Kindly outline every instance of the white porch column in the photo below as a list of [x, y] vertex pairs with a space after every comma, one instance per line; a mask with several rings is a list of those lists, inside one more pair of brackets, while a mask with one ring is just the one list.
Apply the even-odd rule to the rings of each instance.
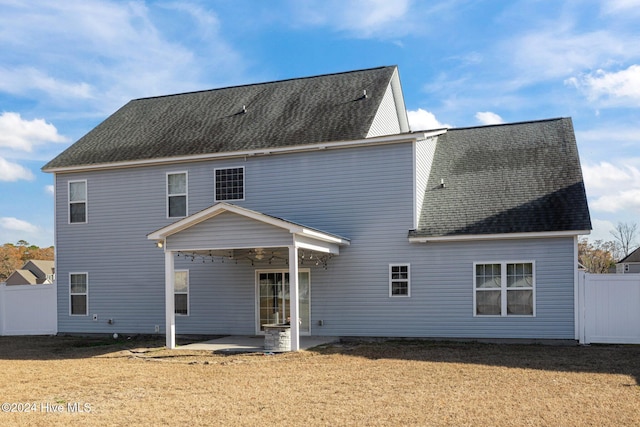
[[299, 319], [299, 294], [298, 261], [298, 248], [295, 244], [290, 246], [289, 247], [289, 270], [290, 292], [290, 302], [291, 350], [294, 351], [299, 351], [299, 333], [300, 327], [298, 319]]
[[165, 327], [166, 341], [166, 347], [170, 349], [175, 349], [175, 320], [174, 297], [174, 284], [175, 280], [174, 255], [172, 251], [165, 251], [165, 315], [166, 323]]

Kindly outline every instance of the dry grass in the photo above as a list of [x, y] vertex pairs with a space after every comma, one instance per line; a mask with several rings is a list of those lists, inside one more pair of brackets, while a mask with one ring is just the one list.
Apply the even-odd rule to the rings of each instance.
[[[203, 351], [167, 351], [162, 348], [162, 342], [137, 338], [119, 341], [62, 337], [0, 337], [0, 402], [35, 404], [36, 411], [28, 413], [0, 413], [0, 425], [180, 425], [346, 425], [601, 426], [623, 426], [640, 425], [640, 346], [611, 346], [567, 347], [412, 341], [334, 345], [303, 352], [267, 356], [260, 354], [225, 356]], [[90, 405], [88, 413], [69, 413], [67, 404]], [[46, 413], [46, 403], [64, 406], [64, 413]]]

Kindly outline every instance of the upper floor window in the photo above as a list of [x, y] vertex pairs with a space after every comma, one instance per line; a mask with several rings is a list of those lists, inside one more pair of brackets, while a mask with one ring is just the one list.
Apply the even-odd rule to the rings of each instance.
[[71, 181], [68, 183], [69, 211], [69, 223], [87, 223], [87, 183], [86, 179], [81, 181]]
[[215, 169], [215, 201], [238, 200], [244, 200], [244, 166], [235, 168]]
[[394, 265], [389, 265], [389, 271], [390, 295], [391, 297], [402, 296], [406, 297], [410, 296], [410, 268], [409, 264], [398, 264]]
[[475, 272], [474, 277], [474, 315], [478, 316], [483, 315], [506, 316], [518, 315], [533, 316], [535, 312], [535, 270], [533, 262], [503, 262], [499, 263], [474, 263]]
[[167, 215], [169, 218], [176, 217], [183, 217], [187, 216], [187, 172], [181, 172], [177, 173], [167, 173]]

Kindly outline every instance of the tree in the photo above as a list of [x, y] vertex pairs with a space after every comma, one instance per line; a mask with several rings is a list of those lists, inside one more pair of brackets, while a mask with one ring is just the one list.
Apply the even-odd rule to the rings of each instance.
[[615, 229], [610, 232], [620, 246], [622, 253], [622, 258], [628, 256], [637, 245], [636, 243], [637, 223], [624, 223], [618, 223]]
[[615, 266], [615, 260], [613, 255], [616, 250], [616, 243], [612, 241], [605, 242], [598, 240], [590, 244], [587, 238], [583, 238], [578, 243], [578, 256], [580, 264], [582, 264], [588, 272], [598, 274], [607, 273], [611, 267]]
[[0, 247], [0, 282], [6, 280], [13, 271], [22, 267], [26, 261], [31, 259], [46, 260], [54, 260], [54, 247], [42, 248], [30, 244], [23, 240], [19, 240], [16, 245], [10, 243], [6, 243]]

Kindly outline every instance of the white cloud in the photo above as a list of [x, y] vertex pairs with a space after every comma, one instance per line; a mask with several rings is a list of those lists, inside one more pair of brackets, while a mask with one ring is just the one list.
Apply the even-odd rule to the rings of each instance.
[[22, 151], [31, 152], [34, 145], [50, 142], [66, 142], [68, 139], [58, 134], [56, 127], [42, 119], [24, 120], [19, 113], [11, 112], [5, 112], [0, 115], [0, 147], [8, 148]]
[[593, 73], [583, 75], [579, 77], [573, 77], [565, 81], [566, 84], [574, 86], [586, 94], [590, 101], [594, 101], [604, 98], [612, 104], [617, 105], [625, 105], [635, 107], [640, 106], [640, 65], [632, 65], [626, 69], [616, 72], [609, 72], [602, 70], [598, 70]]
[[498, 114], [491, 112], [479, 112], [475, 114], [475, 117], [481, 124], [486, 125], [501, 124], [505, 122]]
[[89, 84], [82, 82], [78, 83], [65, 81], [58, 79], [32, 67], [18, 67], [12, 68], [0, 67], [0, 90], [9, 93], [22, 95], [31, 91], [40, 91], [54, 97], [73, 98], [91, 98], [91, 88]]
[[55, 194], [54, 190], [54, 186], [52, 185], [48, 185], [46, 186], [45, 187], [45, 193], [49, 195], [53, 195]]
[[591, 234], [587, 237], [591, 241], [601, 240], [602, 241], [612, 241], [613, 237], [610, 233], [610, 231], [615, 229], [615, 226], [613, 222], [607, 220], [592, 218], [592, 228]]
[[437, 129], [448, 128], [452, 127], [451, 125], [442, 123], [437, 120], [434, 114], [420, 108], [415, 111], [407, 111], [408, 118], [411, 130], [422, 130]]
[[[7, 181], [30, 180], [34, 180], [35, 177], [31, 171], [16, 163], [11, 162], [1, 157], [0, 158], [0, 181]], [[3, 203], [7, 203], [6, 199]]]
[[623, 164], [615, 165], [609, 162], [603, 162], [593, 165], [587, 164], [582, 166], [584, 180], [587, 193], [590, 200], [589, 205], [595, 211], [614, 213], [628, 210], [640, 213], [640, 169], [636, 166], [632, 164], [633, 160]]
[[291, 3], [297, 18], [303, 25], [328, 26], [363, 38], [374, 37], [392, 37], [406, 34], [418, 28], [410, 23], [412, 16], [409, 12], [411, 0], [354, 0], [346, 2], [342, 0], [310, 0], [312, 1], [300, 2], [296, 1]]
[[640, 0], [608, 0], [605, 2], [603, 2], [602, 7], [603, 11], [608, 14], [617, 14], [621, 13], [626, 14], [637, 14], [640, 10]]
[[598, 211], [616, 213], [628, 209], [636, 212], [640, 215], [640, 189], [630, 189], [628, 190], [619, 190], [609, 195], [602, 196], [591, 202], [590, 205], [594, 210]]
[[[77, 109], [86, 114], [108, 114], [132, 98], [195, 90], [213, 86], [213, 81], [225, 83], [241, 78], [244, 68], [241, 58], [220, 35], [220, 28], [216, 15], [204, 6], [182, 5], [177, 2], [121, 2], [106, 0], [70, 0], [63, 2], [30, 2], [5, 4], [0, 15], [0, 43], [3, 47], [3, 62], [0, 71], [0, 91], [32, 97], [42, 103], [46, 102]], [[181, 34], [173, 39], [172, 31]]]
[[0, 217], [0, 227], [12, 231], [19, 231], [29, 233], [35, 233], [38, 231], [38, 227], [26, 221], [22, 220], [12, 217]]
[[543, 29], [516, 39], [513, 47], [515, 54], [514, 62], [521, 71], [526, 79], [537, 81], [567, 76], [577, 73], [582, 70], [593, 68], [614, 58], [629, 58], [640, 52], [640, 48], [632, 45], [630, 40], [619, 37], [615, 34], [604, 30], [588, 33], [574, 34], [571, 28], [565, 28], [561, 27], [556, 29]]

